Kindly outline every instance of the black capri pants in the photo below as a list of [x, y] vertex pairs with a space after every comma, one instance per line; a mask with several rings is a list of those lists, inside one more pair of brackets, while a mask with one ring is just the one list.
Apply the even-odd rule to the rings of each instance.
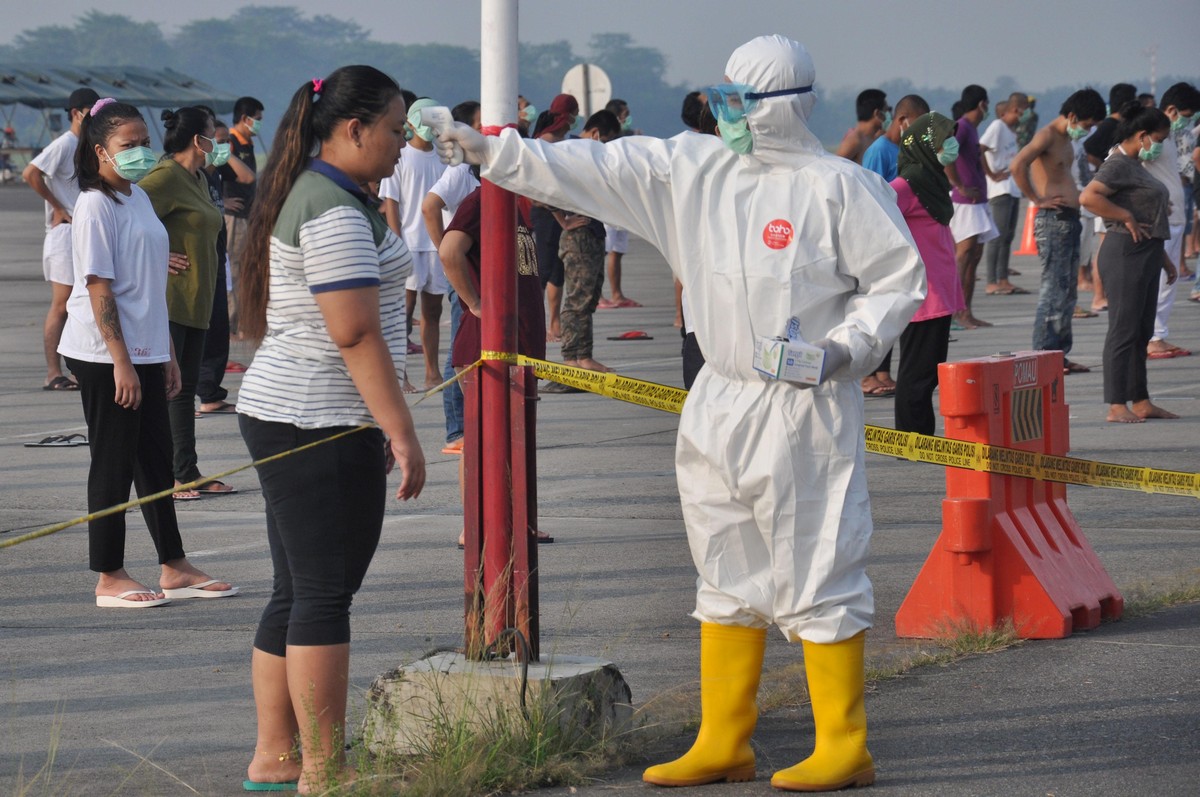
[[[350, 642], [350, 607], [380, 540], [386, 497], [384, 437], [379, 429], [367, 429], [257, 467], [266, 506], [266, 526], [274, 570], [273, 593], [261, 617], [253, 646], [271, 655], [284, 656], [288, 645], [314, 646], [344, 644]], [[351, 427], [340, 427], [305, 430], [288, 424], [264, 421], [239, 414], [241, 432], [252, 457], [257, 460], [327, 438]]]

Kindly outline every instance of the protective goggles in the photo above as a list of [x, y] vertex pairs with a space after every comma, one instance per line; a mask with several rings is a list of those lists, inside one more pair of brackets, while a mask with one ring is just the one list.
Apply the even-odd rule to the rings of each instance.
[[755, 108], [759, 100], [775, 97], [804, 94], [813, 91], [813, 86], [794, 88], [765, 92], [759, 92], [747, 84], [726, 83], [705, 88], [709, 103], [709, 107], [715, 118], [726, 123], [734, 123], [742, 119]]

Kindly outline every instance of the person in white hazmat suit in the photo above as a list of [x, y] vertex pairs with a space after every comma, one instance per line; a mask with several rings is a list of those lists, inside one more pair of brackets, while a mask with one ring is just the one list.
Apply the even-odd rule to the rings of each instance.
[[[925, 297], [924, 270], [891, 188], [878, 176], [826, 152], [804, 123], [813, 105], [814, 65], [803, 45], [780, 36], [764, 36], [737, 48], [726, 64], [726, 84], [709, 90], [722, 138], [686, 134], [667, 140], [630, 136], [606, 145], [573, 140], [549, 146], [520, 138], [514, 130], [489, 139], [460, 124], [438, 139], [442, 157], [481, 163], [483, 177], [519, 194], [624, 227], [659, 248], [682, 283], [706, 362], [681, 411], [676, 455], [677, 477], [691, 551], [699, 574], [695, 617], [701, 621], [701, 723], [695, 745], [678, 760], [646, 769], [644, 781], [669, 787], [754, 779], [755, 757], [749, 742], [757, 720], [756, 698], [768, 625], [775, 623], [791, 642], [802, 641], [815, 724], [815, 753], [798, 765], [774, 774], [772, 785], [788, 790], [821, 791], [871, 784], [875, 769], [866, 745], [863, 651], [865, 630], [873, 623], [873, 592], [865, 570], [872, 524], [865, 471], [862, 379], [883, 358]], [[815, 388], [764, 378], [753, 365], [756, 336], [783, 336], [791, 318], [798, 319], [802, 338], [825, 350], [824, 374]]]

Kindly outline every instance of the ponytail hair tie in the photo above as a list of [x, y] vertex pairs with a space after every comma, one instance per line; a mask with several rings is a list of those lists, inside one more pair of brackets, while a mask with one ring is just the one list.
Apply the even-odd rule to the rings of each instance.
[[313, 88], [313, 103], [317, 102], [320, 98], [323, 87], [324, 80], [320, 78], [315, 78], [311, 81]]
[[110, 97], [101, 99], [94, 103], [89, 114], [94, 116], [104, 107], [117, 101], [113, 98]]

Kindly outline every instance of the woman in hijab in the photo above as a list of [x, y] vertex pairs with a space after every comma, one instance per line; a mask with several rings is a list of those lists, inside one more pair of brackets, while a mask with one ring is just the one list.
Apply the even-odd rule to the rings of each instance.
[[900, 338], [901, 355], [895, 395], [895, 425], [898, 430], [934, 434], [936, 425], [931, 396], [937, 384], [938, 365], [947, 359], [950, 326], [953, 314], [966, 307], [955, 259], [955, 242], [948, 225], [955, 211], [944, 166], [953, 162], [957, 152], [946, 153], [942, 145], [955, 135], [956, 123], [935, 112], [918, 117], [901, 135], [897, 178], [890, 182], [897, 194], [898, 205], [908, 225], [926, 269], [927, 296]]

